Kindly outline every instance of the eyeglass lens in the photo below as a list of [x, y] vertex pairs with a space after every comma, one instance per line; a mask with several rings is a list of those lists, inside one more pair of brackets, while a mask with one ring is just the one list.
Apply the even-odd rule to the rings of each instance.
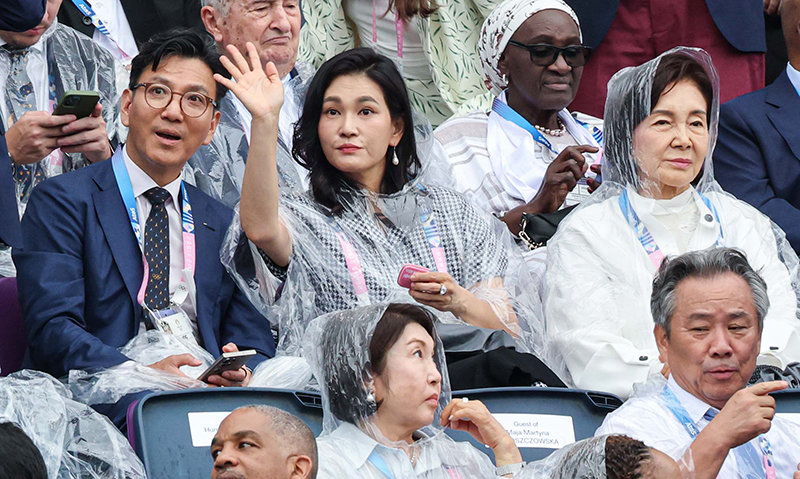
[[[204, 114], [208, 106], [208, 99], [202, 94], [195, 92], [186, 92], [181, 95], [180, 102], [180, 106], [183, 113], [190, 117], [198, 117]], [[168, 106], [172, 99], [173, 93], [171, 89], [165, 85], [156, 84], [147, 85], [145, 98], [148, 104], [153, 108], [164, 108]]]

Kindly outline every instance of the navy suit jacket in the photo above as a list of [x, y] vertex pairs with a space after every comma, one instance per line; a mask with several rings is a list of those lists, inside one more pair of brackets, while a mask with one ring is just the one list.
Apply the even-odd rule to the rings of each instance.
[[19, 246], [21, 241], [20, 225], [18, 209], [16, 199], [15, 182], [12, 176], [10, 158], [7, 149], [2, 125], [0, 123], [0, 242], [4, 243], [13, 247]]
[[[143, 278], [142, 256], [113, 174], [111, 161], [105, 161], [49, 179], [35, 187], [22, 222], [23, 235], [30, 240], [12, 252], [18, 272], [19, 293], [28, 336], [30, 357], [35, 367], [58, 377], [73, 369], [107, 368], [129, 360], [117, 350], [135, 336], [143, 319], [142, 309], [135, 300]], [[235, 342], [242, 349], [255, 349], [258, 353], [251, 366], [275, 354], [275, 345], [267, 320], [257, 311], [236, 286], [219, 260], [219, 251], [233, 211], [187, 184], [196, 231], [196, 257], [197, 321], [202, 346], [215, 357], [220, 355], [222, 344]]]
[[714, 169], [715, 177], [724, 189], [755, 207], [768, 216], [784, 230], [794, 250], [800, 252], [800, 99], [785, 71], [767, 87], [734, 99], [722, 105], [720, 112], [719, 137], [714, 154]]
[[[707, 7], [717, 27], [732, 46], [743, 52], [766, 52], [765, 27], [763, 13], [763, 2], [759, 0], [706, 0]], [[576, 13], [581, 23], [581, 28], [585, 44], [593, 48], [597, 48], [609, 30], [618, 9], [620, 0], [566, 0]]]
[[46, 0], [3, 0], [0, 3], [0, 30], [17, 31], [24, 31], [34, 27], [42, 20], [45, 10]]

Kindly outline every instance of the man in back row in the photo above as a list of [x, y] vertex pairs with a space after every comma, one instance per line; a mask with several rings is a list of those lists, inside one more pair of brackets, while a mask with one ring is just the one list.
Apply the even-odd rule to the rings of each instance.
[[[284, 102], [279, 115], [278, 170], [281, 188], [308, 188], [308, 171], [294, 161], [291, 154], [294, 123], [299, 119], [306, 89], [315, 71], [310, 64], [296, 62], [301, 22], [300, 0], [243, 0], [239, 1], [221, 0], [204, 0], [201, 15], [205, 28], [213, 37], [221, 54], [225, 53], [225, 45], [232, 44], [244, 53], [246, 41], [252, 42], [258, 50], [263, 69], [270, 60], [276, 65], [284, 87]], [[246, 159], [249, 149], [251, 115], [235, 95], [226, 95], [221, 101], [219, 127], [210, 144], [199, 149], [191, 159], [185, 174], [187, 179], [209, 195], [232, 207], [239, 203]]]
[[[243, 346], [257, 351], [257, 356], [248, 363], [252, 366], [273, 355], [276, 347], [267, 322], [238, 289], [219, 260], [219, 251], [232, 216], [231, 210], [181, 180], [182, 167], [199, 146], [210, 141], [220, 117], [215, 107], [225, 88], [217, 85], [212, 75], [225, 73], [214, 46], [197, 32], [173, 30], [151, 38], [132, 61], [130, 88], [124, 91], [120, 109], [122, 121], [129, 128], [128, 141], [111, 159], [46, 181], [35, 188], [22, 223], [24, 246], [14, 250], [20, 296], [33, 366], [59, 378], [69, 371], [107, 369], [131, 360], [117, 349], [152, 328], [170, 332], [205, 349], [215, 357]], [[201, 362], [189, 354], [176, 354], [148, 366], [179, 375], [181, 365], [199, 366]], [[208, 383], [220, 386], [247, 385], [251, 373], [245, 368], [209, 378]], [[121, 427], [129, 403], [137, 397], [130, 396], [116, 404], [100, 409]]]
[[742, 253], [727, 247], [689, 253], [664, 261], [653, 285], [651, 305], [655, 326], [654, 332], [659, 350], [670, 373], [665, 385], [662, 376], [653, 378], [620, 408], [608, 415], [595, 435], [626, 434], [677, 459], [686, 453], [693, 462], [697, 479], [712, 478], [800, 478], [800, 426], [775, 416], [775, 400], [769, 393], [787, 388], [785, 380], [761, 383], [745, 388], [754, 370], [760, 347], [761, 332], [769, 304], [765, 282], [750, 266]]

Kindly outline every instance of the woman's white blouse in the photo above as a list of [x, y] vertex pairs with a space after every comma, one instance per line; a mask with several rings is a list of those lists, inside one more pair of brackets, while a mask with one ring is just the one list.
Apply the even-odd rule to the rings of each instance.
[[[645, 381], [649, 373], [662, 369], [653, 334], [653, 321], [650, 309], [650, 298], [656, 269], [620, 209], [616, 195], [601, 202], [578, 209], [562, 222], [556, 235], [548, 244], [548, 256], [544, 295], [548, 351], [545, 356], [551, 361], [561, 362], [573, 387], [609, 391], [622, 397], [629, 397], [634, 383]], [[797, 316], [797, 300], [787, 269], [779, 258], [771, 223], [765, 216], [750, 206], [724, 193], [709, 192], [706, 196], [718, 211], [720, 224], [695, 190], [690, 188], [689, 193], [699, 213], [697, 223], [685, 250], [692, 251], [713, 247], [717, 241], [721, 224], [724, 234], [721, 245], [743, 250], [752, 266], [767, 283], [770, 305], [762, 334], [761, 351], [786, 362], [798, 356], [800, 341]], [[629, 188], [628, 193], [632, 207], [649, 230], [665, 256], [681, 254], [678, 236], [656, 218], [659, 208], [658, 201], [641, 197]]]

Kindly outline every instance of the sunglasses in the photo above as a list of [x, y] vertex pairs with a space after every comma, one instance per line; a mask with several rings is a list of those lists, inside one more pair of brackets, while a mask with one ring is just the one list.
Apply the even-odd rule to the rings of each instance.
[[556, 62], [559, 55], [562, 55], [566, 63], [571, 67], [579, 67], [584, 66], [591, 52], [591, 48], [583, 45], [572, 45], [564, 47], [559, 47], [548, 44], [525, 44], [511, 39], [508, 43], [528, 51], [532, 62], [538, 66], [547, 67]]

